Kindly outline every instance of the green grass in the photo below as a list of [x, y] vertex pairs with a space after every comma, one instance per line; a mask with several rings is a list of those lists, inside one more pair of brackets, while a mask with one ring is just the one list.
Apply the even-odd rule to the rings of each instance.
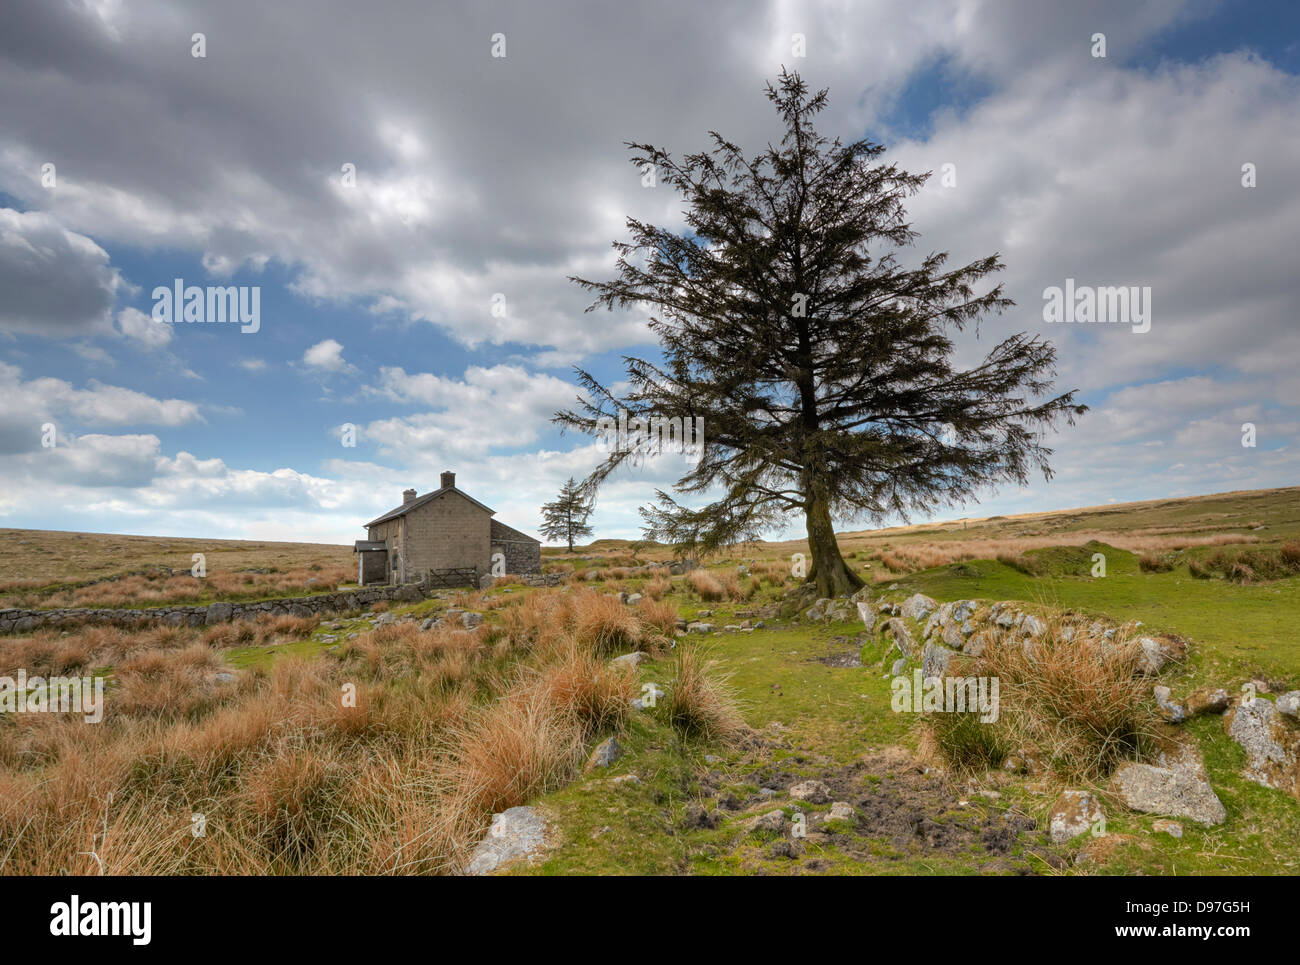
[[[1300, 867], [1293, 843], [1300, 838], [1300, 802], [1281, 792], [1259, 786], [1241, 776], [1245, 753], [1224, 732], [1222, 717], [1203, 717], [1183, 727], [1201, 746], [1210, 780], [1229, 813], [1219, 828], [1203, 828], [1186, 819], [1181, 840], [1152, 832], [1157, 816], [1130, 813], [1096, 786], [1106, 806], [1108, 843], [1097, 862], [1075, 868], [1071, 858], [1090, 838], [1052, 849], [1043, 840], [1048, 810], [1064, 784], [987, 774], [981, 782], [1001, 795], [993, 801], [972, 797], [961, 815], [1022, 814], [1039, 823], [1010, 853], [995, 859], [975, 848], [965, 854], [901, 849], [887, 837], [839, 827], [836, 842], [811, 844], [797, 861], [769, 854], [773, 839], [744, 833], [739, 819], [778, 806], [790, 814], [794, 808], [784, 796], [711, 829], [682, 826], [685, 805], [693, 800], [712, 810], [730, 789], [756, 790], [761, 770], [814, 776], [828, 768], [869, 759], [885, 747], [917, 748], [921, 728], [913, 715], [891, 713], [884, 644], [864, 636], [860, 668], [836, 668], [810, 660], [825, 653], [830, 639], [863, 634], [860, 622], [824, 626], [784, 625], [747, 634], [727, 634], [703, 639], [739, 694], [745, 719], [759, 732], [782, 741], [763, 753], [681, 744], [665, 726], [642, 716], [627, 737], [630, 751], [613, 772], [638, 774], [641, 784], [628, 786], [588, 777], [537, 802], [562, 831], [563, 844], [538, 866], [515, 873], [796, 874], [810, 867], [827, 874], [977, 874], [1029, 869], [1046, 874], [1296, 874]], [[1016, 600], [1088, 614], [1114, 622], [1140, 620], [1151, 631], [1177, 634], [1190, 642], [1190, 659], [1164, 676], [1178, 696], [1207, 684], [1230, 688], [1259, 675], [1289, 687], [1300, 686], [1300, 652], [1291, 629], [1300, 624], [1300, 579], [1253, 586], [1192, 578], [1184, 565], [1166, 573], [1143, 573], [1134, 554], [1101, 543], [1030, 552], [1037, 577], [991, 559], [954, 564], [898, 578], [893, 599], [920, 591], [939, 599]], [[670, 597], [684, 617], [711, 608], [716, 626], [735, 621], [733, 612], [772, 603], [780, 593], [768, 587], [747, 603], [701, 604], [677, 587]], [[642, 668], [643, 679], [666, 683], [668, 660]], [[1090, 576], [1094, 551], [1106, 554], [1106, 577]], [[860, 786], [868, 788], [889, 777], [866, 772]], [[688, 636], [678, 646], [700, 645]]]
[[[514, 874], [735, 874], [816, 872], [830, 874], [993, 874], [1028, 870], [1048, 874], [1294, 874], [1299, 873], [1300, 801], [1242, 778], [1244, 754], [1215, 715], [1183, 725], [1202, 751], [1211, 782], [1229, 813], [1224, 826], [1206, 829], [1184, 819], [1182, 840], [1152, 832], [1155, 816], [1127, 812], [1099, 786], [1107, 818], [1107, 845], [1096, 864], [1076, 868], [1070, 859], [1089, 839], [1054, 848], [1045, 844], [1046, 815], [1062, 784], [996, 773], [976, 776], [987, 797], [932, 779], [908, 771], [923, 740], [916, 715], [891, 712], [887, 647], [855, 621], [830, 626], [783, 622], [749, 633], [679, 637], [677, 647], [705, 647], [737, 693], [743, 717], [762, 740], [726, 747], [682, 739], [656, 712], [637, 713], [619, 739], [627, 753], [608, 770], [591, 773], [537, 800], [558, 835], [554, 847], [537, 865], [512, 868]], [[1120, 622], [1139, 620], [1151, 631], [1178, 635], [1189, 643], [1189, 659], [1162, 676], [1178, 698], [1200, 686], [1236, 687], [1257, 676], [1286, 689], [1300, 687], [1300, 577], [1247, 585], [1190, 576], [1186, 562], [1216, 552], [1217, 547], [1193, 547], [1168, 553], [1175, 566], [1167, 572], [1142, 572], [1137, 555], [1113, 545], [1137, 534], [1251, 534], [1253, 548], [1272, 549], [1300, 536], [1300, 489], [1231, 494], [952, 523], [842, 536], [841, 547], [860, 566], [881, 548], [978, 539], [1053, 538], [1061, 544], [1023, 552], [1023, 568], [984, 558], [890, 577], [873, 594], [896, 582], [893, 600], [919, 591], [939, 599], [1015, 600]], [[755, 800], [760, 787], [835, 774], [846, 776], [848, 798], [915, 785], [917, 807], [940, 829], [1023, 816], [1039, 823], [1001, 855], [979, 847], [921, 849], [871, 825], [833, 824], [828, 838], [810, 842], [797, 861], [770, 853], [776, 838], [745, 832], [744, 819], [778, 807], [791, 816], [796, 809], [784, 795], [760, 806]], [[314, 654], [369, 626], [366, 619], [340, 619], [341, 629], [320, 628], [305, 640], [224, 651], [234, 667], [264, 669], [280, 656]], [[715, 626], [741, 622], [735, 614], [780, 602], [782, 589], [766, 585], [750, 602], [702, 603], [676, 578], [668, 598], [686, 619], [710, 609]], [[860, 639], [861, 667], [837, 667], [818, 662], [837, 638]], [[738, 546], [735, 559], [785, 560], [801, 543]], [[687, 827], [686, 807], [696, 804], [723, 816], [717, 828]], [[667, 658], [641, 667], [641, 680], [668, 687], [673, 661]], [[394, 614], [422, 617], [446, 608], [447, 600], [392, 607]], [[592, 588], [640, 590], [649, 578], [637, 575]], [[607, 541], [578, 552], [625, 553], [623, 542]], [[1092, 577], [1092, 555], [1105, 554], [1106, 576]], [[728, 811], [719, 805], [730, 795], [745, 802], [743, 811]], [[829, 804], [802, 806], [807, 815], [827, 811]], [[547, 553], [547, 565], [563, 562], [563, 554]], [[551, 591], [515, 588], [515, 596]], [[837, 653], [856, 645], [840, 641]]]
[[1259, 585], [1241, 585], [1215, 580], [1194, 580], [1184, 567], [1165, 573], [1142, 573], [1133, 554], [1111, 548], [1106, 551], [1106, 576], [1035, 578], [997, 561], [980, 560], [928, 570], [898, 580], [901, 591], [919, 591], [943, 600], [972, 598], [1020, 600], [1068, 609], [1117, 621], [1140, 620], [1151, 629], [1186, 636], [1200, 645], [1193, 647], [1189, 667], [1207, 677], [1241, 679], [1257, 676], [1295, 680], [1300, 677], [1300, 647], [1296, 646], [1294, 628], [1300, 624], [1300, 577]]

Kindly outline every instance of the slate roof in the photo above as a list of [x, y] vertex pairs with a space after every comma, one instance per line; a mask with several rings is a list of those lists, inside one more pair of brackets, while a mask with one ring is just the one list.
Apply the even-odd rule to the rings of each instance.
[[445, 493], [454, 492], [458, 494], [491, 515], [496, 512], [454, 486], [441, 488], [402, 505], [365, 524], [366, 529], [399, 517], [436, 499]]
[[540, 541], [497, 520], [491, 519], [490, 538], [495, 541], [525, 541], [540, 544]]

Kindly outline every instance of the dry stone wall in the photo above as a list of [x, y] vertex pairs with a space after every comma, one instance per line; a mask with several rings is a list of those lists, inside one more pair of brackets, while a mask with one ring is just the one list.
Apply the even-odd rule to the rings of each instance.
[[236, 620], [252, 620], [262, 614], [308, 616], [359, 608], [382, 600], [412, 602], [425, 598], [429, 593], [424, 583], [377, 586], [307, 596], [242, 602], [216, 602], [205, 605], [183, 605], [133, 609], [100, 608], [30, 609], [0, 609], [0, 635], [22, 633], [45, 628], [60, 628], [91, 623], [127, 627], [150, 623], [195, 627]]

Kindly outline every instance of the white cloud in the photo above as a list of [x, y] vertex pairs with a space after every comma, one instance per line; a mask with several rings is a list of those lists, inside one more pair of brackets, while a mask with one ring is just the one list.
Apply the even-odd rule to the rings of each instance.
[[346, 371], [350, 367], [341, 355], [343, 347], [336, 339], [326, 339], [308, 348], [303, 354], [302, 362], [309, 367], [323, 371], [334, 372]]
[[507, 449], [536, 444], [549, 429], [554, 412], [573, 403], [576, 392], [572, 384], [547, 374], [531, 373], [517, 365], [498, 365], [490, 367], [470, 366], [461, 380], [427, 373], [409, 374], [401, 367], [384, 367], [371, 394], [392, 400], [431, 407], [433, 411], [373, 421], [363, 430], [363, 438], [379, 445], [381, 453], [410, 465], [434, 464], [453, 456], [461, 457], [482, 450]]
[[[907, 208], [925, 251], [949, 249], [953, 265], [999, 249], [1016, 309], [957, 342], [965, 362], [1010, 331], [1037, 330], [1060, 347], [1059, 388], [1081, 388], [1095, 409], [1053, 441], [1058, 481], [996, 496], [986, 510], [1092, 504], [1142, 493], [1278, 484], [1295, 479], [1299, 385], [1292, 289], [1300, 210], [1288, 176], [1300, 167], [1300, 101], [1295, 78], [1243, 53], [1146, 70], [1125, 61], [1165, 27], [1200, 15], [1209, 4], [1112, 0], [1065, 6], [1026, 2], [800, 3], [622, 6], [595, 40], [574, 27], [591, 19], [580, 5], [504, 4], [511, 57], [493, 62], [474, 16], [452, 13], [425, 31], [419, 4], [380, 6], [361, 25], [324, 10], [311, 18], [258, 18], [236, 4], [209, 11], [209, 36], [239, 37], [206, 63], [156, 57], [177, 35], [174, 13], [150, 0], [124, 8], [106, 1], [84, 9], [50, 3], [21, 9], [10, 37], [42, 36], [49, 46], [38, 73], [0, 39], [0, 84], [25, 94], [0, 104], [0, 190], [38, 211], [0, 216], [0, 325], [16, 333], [108, 335], [122, 282], [99, 242], [196, 255], [214, 276], [283, 264], [299, 296], [354, 308], [359, 340], [324, 338], [288, 364], [321, 373], [354, 373], [373, 332], [411, 321], [434, 324], [468, 347], [520, 343], [509, 364], [469, 365], [459, 377], [387, 367], [356, 396], [367, 464], [326, 460], [322, 472], [239, 470], [211, 452], [166, 457], [149, 437], [75, 436], [88, 427], [196, 422], [198, 406], [90, 381], [0, 379], [0, 452], [28, 452], [0, 504], [79, 506], [206, 532], [351, 533], [355, 522], [392, 505], [407, 485], [428, 490], [445, 467], [522, 527], [568, 475], [583, 476], [601, 457], [583, 438], [561, 453], [548, 419], [576, 394], [569, 382], [538, 372], [619, 348], [636, 354], [649, 336], [636, 314], [582, 313], [589, 299], [564, 276], [608, 277], [626, 216], [681, 227], [681, 204], [668, 188], [643, 189], [621, 143], [632, 136], [681, 152], [703, 148], [710, 127], [755, 150], [779, 131], [760, 87], [786, 63], [832, 94], [819, 126], [840, 136], [884, 135], [891, 159], [914, 171], [957, 164], [957, 188], [931, 183]], [[1105, 326], [1042, 326], [1041, 290], [1069, 276], [1082, 284], [1151, 286], [1156, 314], [1148, 335]], [[942, 63], [989, 94], [967, 111], [942, 110], [925, 140], [902, 140], [882, 124], [910, 80]], [[678, 474], [660, 466], [613, 479], [601, 495], [598, 523], [629, 536], [637, 530], [636, 507]], [[128, 342], [157, 350], [173, 332], [129, 308], [115, 316]], [[69, 450], [48, 460], [30, 451], [45, 418], [71, 422]], [[152, 471], [162, 479], [105, 495], [103, 480], [142, 480]], [[1259, 423], [1260, 448], [1239, 446], [1241, 421]], [[38, 185], [41, 163], [59, 161], [58, 189]], [[1096, 29], [1109, 36], [1105, 62], [1086, 54]], [[808, 59], [790, 59], [791, 33], [807, 35]], [[1257, 164], [1259, 188], [1240, 187], [1240, 165]], [[267, 358], [244, 358], [241, 372], [267, 371]], [[341, 185], [343, 163], [356, 163], [356, 187]], [[59, 480], [80, 473], [95, 498]], [[73, 340], [83, 359], [102, 350]], [[474, 77], [467, 112], [462, 78]], [[350, 418], [331, 411], [315, 425]]]
[[198, 404], [180, 399], [158, 399], [137, 391], [92, 380], [82, 390], [63, 380], [47, 377], [23, 381], [19, 367], [0, 362], [0, 454], [21, 452], [40, 448], [44, 424], [54, 424], [58, 439], [84, 428], [139, 425], [177, 426], [203, 421]]
[[117, 328], [124, 336], [137, 341], [144, 346], [151, 349], [159, 349], [168, 345], [172, 338], [172, 326], [155, 320], [138, 309], [126, 307], [117, 314]]
[[[1018, 330], [1036, 331], [1058, 344], [1062, 385], [1090, 390], [1153, 378], [1188, 367], [1218, 366], [1263, 368], [1268, 346], [1293, 343], [1291, 253], [1300, 248], [1300, 201], [1284, 178], [1252, 189], [1241, 187], [1241, 164], [1252, 160], [1265, 172], [1300, 169], [1300, 140], [1278, 133], [1300, 129], [1300, 85], [1296, 79], [1242, 53], [1195, 65], [1173, 65], [1153, 72], [1117, 70], [1107, 66], [1050, 65], [988, 98], [963, 119], [944, 118], [929, 141], [901, 143], [893, 155], [907, 169], [939, 171], [944, 163], [956, 164], [957, 187], [944, 187], [936, 176], [909, 206], [909, 216], [922, 234], [918, 247], [950, 249], [954, 265], [998, 250], [1008, 266], [1003, 278], [1018, 307], [983, 326], [984, 341]], [[1080, 285], [1151, 287], [1153, 307], [1151, 331], [1140, 335], [1121, 325], [1047, 325], [1042, 322], [1043, 290], [1068, 278]], [[964, 354], [974, 357], [970, 338], [962, 338]]]

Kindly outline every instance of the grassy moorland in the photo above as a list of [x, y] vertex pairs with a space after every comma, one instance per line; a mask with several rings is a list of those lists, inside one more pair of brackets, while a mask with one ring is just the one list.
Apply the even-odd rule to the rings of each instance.
[[665, 613], [651, 605], [634, 611], [613, 598], [589, 592], [459, 598], [421, 603], [421, 616], [435, 615], [452, 604], [483, 607], [492, 619], [472, 631], [456, 624], [422, 631], [416, 623], [354, 613], [331, 620], [285, 617], [196, 629], [163, 627], [131, 632], [92, 627], [66, 633], [38, 632], [0, 644], [0, 677], [98, 674], [108, 678], [103, 721], [89, 725], [77, 714], [0, 714], [0, 872], [14, 874], [283, 874], [438, 873], [456, 869], [497, 810], [520, 804], [572, 778], [592, 742], [624, 725], [636, 690], [632, 674], [607, 662], [626, 647], [666, 653]]
[[[1181, 727], [1202, 753], [1208, 777], [1229, 813], [1225, 824], [1207, 829], [1187, 820], [1181, 840], [1152, 831], [1157, 817], [1128, 811], [1108, 795], [1104, 781], [1067, 780], [1051, 772], [1031, 781], [997, 770], [946, 777], [927, 747], [929, 728], [912, 715], [891, 713], [887, 668], [896, 654], [855, 620], [812, 625], [799, 623], [705, 638], [712, 657], [730, 676], [746, 720], [759, 731], [759, 744], [702, 756], [699, 751], [632, 753], [623, 767], [651, 780], [619, 786], [616, 794], [580, 783], [554, 793], [541, 802], [565, 829], [581, 829], [531, 872], [650, 870], [707, 873], [968, 873], [1002, 871], [1057, 873], [1295, 874], [1300, 864], [1290, 843], [1300, 831], [1300, 801], [1242, 777], [1244, 752], [1226, 735], [1220, 716], [1201, 717]], [[882, 594], [898, 601], [917, 591], [940, 600], [1020, 601], [1045, 613], [1065, 613], [1119, 624], [1141, 620], [1144, 632], [1165, 633], [1187, 642], [1187, 656], [1159, 678], [1179, 696], [1203, 686], [1222, 686], [1231, 693], [1252, 679], [1276, 693], [1300, 687], [1300, 573], [1286, 560], [1300, 533], [1300, 490], [1230, 494], [843, 535], [840, 546]], [[864, 803], [872, 820], [808, 837], [805, 853], [792, 862], [781, 842], [743, 831], [751, 806], [732, 816], [724, 805], [739, 796], [746, 805], [765, 782], [777, 787], [802, 778], [821, 779], [839, 796]], [[716, 626], [734, 623], [774, 596], [767, 583], [779, 583], [801, 543], [753, 545], [713, 570], [722, 589], [692, 590], [689, 580], [675, 581], [667, 597], [689, 618], [704, 609]], [[1037, 832], [1010, 837], [1002, 830], [1025, 818], [1040, 830], [1060, 789], [1093, 789], [1106, 803], [1107, 833], [1089, 848], [1089, 861], [1076, 861], [1089, 838], [1053, 848]], [[721, 816], [718, 828], [699, 828], [692, 802]], [[749, 579], [735, 577], [737, 560], [749, 561]], [[598, 578], [600, 562], [585, 560], [585, 576]], [[1105, 576], [1093, 575], [1097, 553], [1105, 557]], [[826, 811], [826, 805], [801, 804], [802, 812]], [[613, 559], [605, 571], [617, 577], [621, 560]], [[863, 666], [842, 667], [851, 653]]]
[[[351, 547], [320, 544], [172, 538], [0, 528], [0, 607], [46, 608], [59, 607], [136, 607], [170, 604], [193, 604], [319, 592], [355, 578], [356, 566]], [[207, 576], [202, 581], [190, 576], [196, 554], [203, 554]]]
[[[891, 710], [891, 643], [853, 618], [810, 623], [791, 601], [793, 544], [751, 544], [684, 577], [638, 567], [668, 552], [606, 540], [572, 554], [547, 550], [546, 567], [570, 574], [560, 589], [533, 589], [503, 581], [493, 590], [395, 606], [387, 612], [129, 633], [92, 628], [0, 640], [0, 674], [98, 672], [110, 678], [104, 725], [88, 726], [58, 715], [0, 715], [0, 872], [107, 873], [439, 873], [459, 868], [495, 810], [524, 802], [538, 806], [552, 828], [546, 853], [512, 873], [1159, 874], [1293, 874], [1299, 872], [1300, 800], [1243, 777], [1244, 753], [1212, 713], [1176, 727], [1155, 723], [1153, 739], [1193, 741], [1228, 818], [1212, 828], [1184, 819], [1181, 839], [1156, 831], [1158, 816], [1130, 811], [1109, 792], [1104, 774], [953, 766], [931, 719]], [[1209, 685], [1235, 693], [1249, 681], [1273, 694], [1300, 687], [1300, 581], [1289, 549], [1300, 537], [1300, 491], [1293, 488], [845, 534], [840, 545], [873, 585], [872, 598], [899, 601], [918, 591], [939, 600], [1016, 601], [1045, 617], [1131, 624], [1185, 643], [1186, 653], [1158, 675], [1177, 698]], [[1044, 833], [1049, 807], [1065, 787], [1093, 790], [1106, 808], [1105, 834], [1052, 845]], [[831, 817], [831, 800], [795, 804], [784, 789], [806, 779], [821, 781], [853, 814]], [[1130, 688], [1128, 672], [1110, 681], [1137, 719], [1154, 718], [1148, 678]], [[608, 768], [584, 770], [581, 763], [597, 742], [614, 734], [625, 753]], [[465, 632], [454, 618], [425, 631], [419, 623], [453, 608], [483, 612], [484, 626]], [[814, 829], [801, 839], [751, 824], [775, 810]], [[746, 630], [674, 636], [674, 622], [702, 615], [717, 628], [750, 622]], [[632, 712], [626, 701], [654, 682], [665, 694], [652, 709]], [[635, 669], [617, 669], [607, 658], [639, 648], [655, 658]], [[206, 836], [190, 834], [194, 813], [206, 814]], [[634, 607], [608, 595], [619, 591], [644, 595]], [[1086, 677], [1090, 667], [1065, 663], [1063, 673]], [[339, 700], [347, 685], [358, 695], [352, 707]]]

